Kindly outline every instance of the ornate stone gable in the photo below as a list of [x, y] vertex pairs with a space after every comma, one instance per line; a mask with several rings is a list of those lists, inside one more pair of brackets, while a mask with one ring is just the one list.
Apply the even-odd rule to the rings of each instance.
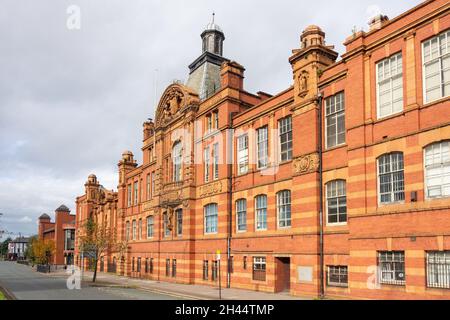
[[174, 83], [167, 88], [163, 94], [156, 111], [156, 122], [155, 120], [156, 127], [160, 127], [164, 126], [168, 124], [173, 120], [181, 116], [182, 111], [186, 109], [186, 107], [193, 105], [198, 106], [199, 102], [198, 95], [190, 89], [182, 84]]
[[294, 159], [293, 164], [293, 170], [294, 174], [301, 175], [318, 171], [319, 167], [319, 157], [318, 153], [311, 153], [311, 154], [299, 156], [298, 158]]

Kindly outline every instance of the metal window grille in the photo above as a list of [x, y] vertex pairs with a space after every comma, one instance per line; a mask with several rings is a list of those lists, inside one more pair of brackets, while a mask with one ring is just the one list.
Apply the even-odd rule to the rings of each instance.
[[260, 281], [265, 281], [266, 279], [266, 258], [264, 257], [254, 257], [253, 260], [253, 280]]
[[212, 281], [216, 281], [218, 273], [218, 261], [212, 261], [211, 268], [211, 279]]
[[147, 257], [145, 260], [145, 273], [148, 273], [149, 269], [148, 267], [149, 267], [148, 263], [149, 265], [149, 260]]
[[327, 275], [327, 284], [328, 286], [332, 286], [347, 287], [348, 285], [348, 267], [346, 266], [328, 266]]
[[442, 252], [428, 252], [427, 255], [426, 267], [427, 273], [427, 287], [434, 288], [439, 288], [450, 289], [450, 251], [446, 251]]
[[379, 199], [380, 203], [388, 203], [402, 201], [405, 199], [404, 186], [404, 168], [403, 153], [397, 152], [395, 153], [385, 154], [378, 159], [379, 191]]
[[384, 251], [378, 253], [378, 258], [379, 282], [383, 284], [401, 285], [405, 285], [405, 268], [404, 251], [396, 251], [390, 252]]
[[166, 259], [166, 277], [169, 277], [170, 275], [170, 259]]
[[177, 262], [176, 259], [173, 259], [172, 262], [172, 277], [176, 277], [177, 266]]
[[205, 260], [203, 262], [203, 280], [208, 280], [208, 262], [209, 261]]

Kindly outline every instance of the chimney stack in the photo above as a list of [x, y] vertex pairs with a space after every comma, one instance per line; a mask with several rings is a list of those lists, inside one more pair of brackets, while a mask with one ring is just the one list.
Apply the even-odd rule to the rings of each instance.
[[369, 31], [381, 29], [389, 20], [389, 18], [385, 15], [379, 14], [370, 19], [369, 23]]

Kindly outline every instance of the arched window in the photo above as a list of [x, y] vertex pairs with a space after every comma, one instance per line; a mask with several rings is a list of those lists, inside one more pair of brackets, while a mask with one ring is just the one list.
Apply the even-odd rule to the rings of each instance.
[[404, 166], [403, 153], [398, 152], [382, 155], [378, 160], [378, 181], [379, 203], [384, 204], [402, 201], [405, 199], [404, 186]]
[[178, 182], [182, 180], [181, 170], [182, 160], [182, 145], [180, 141], [179, 141], [174, 144], [172, 151], [173, 165], [173, 180], [174, 182]]
[[204, 232], [205, 234], [212, 233], [217, 233], [218, 229], [218, 205], [215, 203], [211, 203], [213, 204], [209, 204], [204, 207]]
[[346, 180], [335, 180], [327, 183], [326, 186], [326, 201], [327, 223], [330, 224], [338, 224], [347, 222], [347, 216], [346, 193]]
[[246, 231], [247, 227], [246, 223], [247, 219], [247, 206], [246, 199], [240, 199], [236, 201], [236, 217], [237, 221], [236, 223], [237, 227], [237, 231], [240, 232]]
[[450, 141], [443, 141], [441, 142], [434, 143], [425, 148], [424, 154], [425, 172], [426, 198], [437, 198], [450, 196]]
[[255, 199], [255, 204], [256, 212], [255, 210], [256, 218], [256, 230], [267, 230], [267, 196], [265, 195], [258, 195]]
[[291, 194], [290, 190], [284, 190], [277, 193], [277, 204], [278, 222], [278, 226], [279, 228], [283, 228], [290, 227], [291, 225]]

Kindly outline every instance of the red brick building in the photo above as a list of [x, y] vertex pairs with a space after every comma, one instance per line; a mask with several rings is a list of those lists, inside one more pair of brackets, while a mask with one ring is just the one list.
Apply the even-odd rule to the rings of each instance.
[[47, 214], [43, 214], [39, 217], [38, 234], [39, 239], [49, 239], [54, 241], [55, 245], [55, 253], [51, 259], [51, 263], [55, 265], [70, 265], [74, 263], [75, 237], [75, 220], [76, 216], [70, 214], [70, 210], [64, 205], [62, 205], [55, 210], [55, 222], [51, 222], [51, 217]]
[[[391, 20], [381, 15], [371, 20], [369, 32], [356, 32], [345, 40], [346, 51], [337, 62], [338, 53], [325, 42], [325, 33], [317, 26], [308, 26], [300, 36], [300, 42], [290, 58], [293, 82], [289, 88], [273, 96], [263, 92], [251, 93], [244, 90], [244, 67], [223, 57], [224, 32], [215, 24], [210, 23], [202, 34], [203, 54], [190, 65], [189, 78], [185, 84], [173, 83], [165, 90], [157, 107], [155, 121], [145, 121], [143, 131], [143, 163], [138, 166], [131, 152], [124, 152], [119, 163], [119, 179], [115, 225], [128, 250], [115, 271], [130, 276], [174, 282], [217, 285], [219, 268], [216, 251], [221, 251], [222, 286], [274, 292], [288, 291], [293, 295], [332, 296], [391, 299], [450, 298], [450, 57], [450, 4], [443, 0], [425, 2]], [[82, 208], [77, 199], [77, 212], [82, 220], [94, 211]], [[114, 252], [104, 258], [110, 263], [119, 259]]]

